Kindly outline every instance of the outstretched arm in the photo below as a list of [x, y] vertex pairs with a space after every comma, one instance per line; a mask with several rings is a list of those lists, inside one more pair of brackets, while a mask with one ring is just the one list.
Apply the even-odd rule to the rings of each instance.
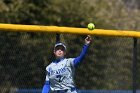
[[83, 60], [87, 52], [89, 46], [92, 40], [90, 35], [88, 35], [85, 39], [85, 44], [82, 49], [82, 51], [79, 56], [75, 58], [73, 62], [74, 62], [74, 67], [77, 67], [79, 63]]

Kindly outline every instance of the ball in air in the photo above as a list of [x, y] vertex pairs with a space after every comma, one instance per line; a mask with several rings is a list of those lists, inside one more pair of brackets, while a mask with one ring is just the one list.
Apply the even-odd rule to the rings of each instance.
[[89, 23], [87, 27], [88, 27], [89, 30], [94, 30], [95, 29], [95, 25], [93, 23]]

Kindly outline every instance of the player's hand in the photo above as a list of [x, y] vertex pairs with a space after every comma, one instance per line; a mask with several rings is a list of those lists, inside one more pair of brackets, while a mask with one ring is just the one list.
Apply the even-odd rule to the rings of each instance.
[[85, 44], [89, 45], [92, 41], [92, 39], [90, 35], [86, 35], [88, 36], [85, 38]]

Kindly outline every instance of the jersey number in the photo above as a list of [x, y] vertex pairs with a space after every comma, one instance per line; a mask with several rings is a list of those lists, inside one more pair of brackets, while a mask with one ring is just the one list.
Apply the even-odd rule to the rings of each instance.
[[58, 78], [58, 81], [61, 82], [63, 81], [63, 77], [61, 75], [57, 75], [56, 78]]

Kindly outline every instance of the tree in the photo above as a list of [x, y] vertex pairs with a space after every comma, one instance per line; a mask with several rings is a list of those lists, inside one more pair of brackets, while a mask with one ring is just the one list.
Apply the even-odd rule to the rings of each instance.
[[[107, 1], [99, 0], [75, 0], [74, 2], [70, 0], [44, 0], [40, 1], [36, 0], [0, 0], [0, 18], [1, 22], [6, 23], [30, 24], [41, 25], [55, 25], [59, 26], [80, 27], [86, 27], [89, 22], [95, 22], [96, 28], [107, 29], [132, 30], [139, 30], [140, 14], [138, 9], [134, 8], [130, 8], [121, 0], [105, 0]], [[55, 41], [55, 34], [45, 33], [16, 32], [0, 32], [1, 44], [1, 56], [2, 56], [0, 64], [1, 68], [0, 69], [4, 72], [1, 74], [1, 78], [6, 80], [9, 84], [10, 81], [11, 86], [31, 88], [34, 87], [42, 87], [45, 77], [45, 67], [49, 62], [50, 57]], [[78, 75], [76, 78], [76, 83], [80, 89], [126, 89], [131, 88], [131, 71], [132, 43], [131, 39], [125, 38], [112, 38], [108, 37], [94, 36], [94, 41], [91, 47], [87, 56], [76, 72]], [[77, 56], [81, 49], [82, 44], [85, 36], [83, 35], [79, 35], [61, 34], [61, 40], [65, 42], [68, 45], [73, 45], [69, 47], [69, 52], [68, 56], [73, 57]], [[29, 81], [25, 84], [21, 83], [21, 82]], [[24, 74], [19, 75], [21, 71]], [[119, 65], [120, 69], [117, 69]], [[8, 68], [9, 72], [6, 72]], [[93, 73], [87, 73], [91, 71]], [[116, 77], [119, 75], [121, 77]]]

